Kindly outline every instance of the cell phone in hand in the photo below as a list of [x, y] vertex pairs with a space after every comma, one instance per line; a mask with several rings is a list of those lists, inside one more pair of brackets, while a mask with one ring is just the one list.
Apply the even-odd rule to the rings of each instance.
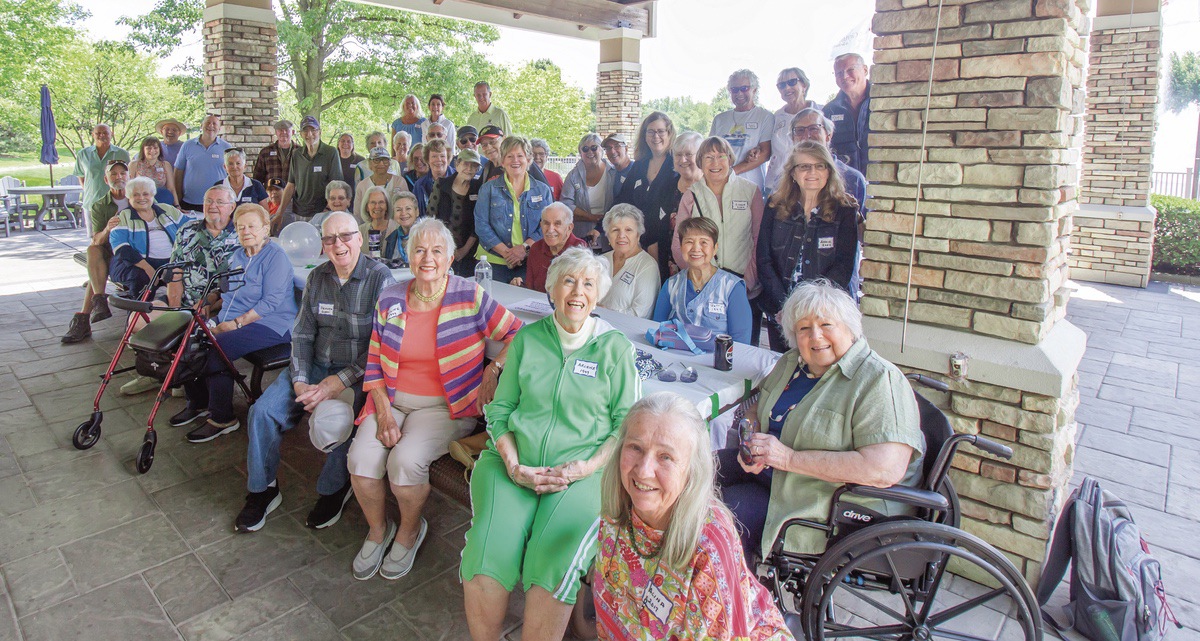
[[750, 418], [744, 418], [739, 421], [738, 428], [740, 458], [747, 465], [753, 465], [753, 459], [749, 443], [752, 436], [756, 431], [754, 423]]

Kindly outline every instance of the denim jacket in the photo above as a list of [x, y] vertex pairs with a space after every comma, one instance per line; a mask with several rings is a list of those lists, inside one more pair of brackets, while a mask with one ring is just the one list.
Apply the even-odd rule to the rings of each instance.
[[[501, 243], [511, 246], [514, 212], [514, 204], [505, 180], [502, 176], [485, 183], [480, 189], [474, 212], [476, 233], [483, 247], [489, 249]], [[541, 239], [540, 219], [542, 210], [553, 202], [553, 193], [549, 186], [527, 175], [526, 180], [526, 189], [520, 196], [521, 229], [523, 238], [532, 241]]]

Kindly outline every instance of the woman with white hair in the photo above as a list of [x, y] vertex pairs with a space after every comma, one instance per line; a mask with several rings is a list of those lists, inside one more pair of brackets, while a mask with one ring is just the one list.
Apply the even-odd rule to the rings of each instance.
[[427, 121], [423, 115], [420, 103], [417, 97], [411, 93], [404, 97], [401, 107], [401, 115], [393, 121], [390, 128], [394, 134], [403, 132], [409, 135], [410, 144], [423, 142], [424, 125]]
[[268, 195], [264, 186], [261, 182], [245, 174], [246, 154], [241, 148], [229, 148], [224, 153], [224, 163], [228, 177], [215, 185], [228, 187], [235, 196], [234, 202], [240, 205], [250, 203], [259, 204], [265, 207], [268, 200]]
[[[470, 434], [504, 363], [507, 348], [522, 323], [473, 281], [449, 273], [455, 247], [453, 236], [441, 221], [426, 217], [413, 226], [407, 248], [414, 279], [384, 289], [377, 304], [362, 387], [369, 397], [359, 418], [359, 428], [347, 454], [352, 485], [371, 530], [352, 564], [355, 579], [367, 580], [377, 572], [385, 579], [397, 579], [409, 573], [429, 527], [421, 512], [430, 492], [429, 464], [448, 452], [449, 443]], [[484, 373], [485, 339], [500, 341], [506, 346]], [[386, 518], [386, 495], [389, 486], [400, 508], [400, 526]]]
[[578, 148], [580, 160], [564, 179], [564, 184], [560, 200], [574, 211], [575, 232], [579, 237], [594, 241], [599, 238], [600, 232], [592, 233], [613, 203], [620, 185], [616, 169], [606, 162], [599, 135], [589, 132], [580, 141]]
[[623, 333], [590, 314], [611, 283], [605, 264], [584, 248], [571, 248], [562, 253], [550, 265], [546, 287], [555, 308], [551, 315], [522, 329], [514, 339], [493, 401], [485, 408], [491, 442], [477, 462], [470, 482], [474, 515], [462, 555], [460, 574], [464, 582], [465, 604], [472, 638], [478, 641], [501, 638], [510, 594], [519, 580], [525, 591], [523, 638], [535, 640], [562, 639], [585, 572], [595, 552], [600, 504], [600, 469], [615, 447], [616, 431], [641, 391], [631, 342]]
[[109, 278], [115, 283], [120, 284], [136, 296], [140, 296], [143, 289], [149, 285], [156, 269], [168, 261], [172, 251], [177, 231], [183, 221], [181, 212], [171, 205], [154, 202], [158, 187], [152, 178], [140, 176], [127, 181], [125, 192], [130, 206], [118, 213], [116, 226], [110, 231], [109, 240], [113, 253], [109, 266]]
[[748, 568], [731, 513], [718, 497], [714, 485], [714, 463], [709, 451], [708, 425], [692, 403], [671, 392], [659, 392], [639, 400], [629, 411], [617, 436], [617, 454], [610, 458], [602, 474], [600, 544], [592, 580], [600, 639], [618, 641], [653, 639], [755, 639], [781, 641], [793, 639], [769, 593]]
[[391, 154], [393, 160], [398, 166], [398, 172], [401, 174], [408, 169], [407, 162], [410, 148], [413, 143], [412, 135], [405, 131], [396, 131], [392, 137]]
[[599, 303], [600, 307], [648, 319], [653, 312], [661, 283], [657, 263], [654, 257], [642, 249], [640, 240], [646, 229], [642, 212], [633, 205], [621, 203], [614, 206], [604, 217], [603, 224], [610, 245], [613, 249], [601, 256], [612, 279], [612, 286], [608, 293]]
[[552, 154], [548, 141], [542, 138], [533, 138], [530, 140], [533, 156], [533, 164], [541, 169], [546, 179], [546, 183], [551, 187], [555, 200], [558, 200], [561, 196], [564, 181], [562, 176], [556, 172], [545, 168], [546, 163], [548, 159]]
[[[902, 372], [871, 349], [863, 335], [861, 313], [848, 293], [825, 280], [800, 283], [783, 304], [780, 319], [789, 349], [762, 383], [756, 414], [760, 429], [744, 444], [751, 458], [744, 460], [736, 449], [718, 451], [721, 493], [740, 523], [747, 557], [772, 546], [783, 522], [794, 517], [820, 521], [827, 520], [835, 489], [846, 482], [879, 488], [899, 484], [912, 486], [919, 482], [924, 445], [915, 397]], [[825, 533], [812, 528], [794, 527], [788, 531], [785, 546], [790, 552], [818, 554], [825, 550]], [[905, 513], [904, 506], [873, 499], [862, 499], [862, 506], [885, 515]]]
[[371, 186], [363, 192], [359, 219], [363, 221], [359, 228], [363, 252], [372, 257], [386, 259], [392, 258], [384, 250], [385, 239], [392, 235], [398, 227], [393, 220], [393, 208], [387, 187], [381, 186]]

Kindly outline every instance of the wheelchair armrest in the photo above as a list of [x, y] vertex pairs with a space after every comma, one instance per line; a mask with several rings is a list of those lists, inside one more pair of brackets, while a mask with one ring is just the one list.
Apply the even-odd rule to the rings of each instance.
[[883, 488], [861, 485], [847, 484], [845, 488], [845, 493], [865, 497], [893, 501], [921, 508], [939, 511], [945, 511], [949, 509], [949, 504], [946, 497], [938, 493], [927, 490], [898, 485]]

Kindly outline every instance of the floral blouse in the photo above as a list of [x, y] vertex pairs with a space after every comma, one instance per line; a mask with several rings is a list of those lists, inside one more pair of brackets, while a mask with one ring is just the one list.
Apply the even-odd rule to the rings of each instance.
[[749, 641], [784, 641], [793, 639], [769, 593], [747, 567], [737, 532], [727, 510], [713, 509], [699, 539], [697, 549], [688, 566], [680, 570], [663, 565], [657, 557], [644, 558], [639, 551], [659, 549], [664, 532], [649, 527], [634, 514], [632, 528], [603, 520], [593, 580], [599, 639], [608, 640], [674, 640], [707, 639]]

